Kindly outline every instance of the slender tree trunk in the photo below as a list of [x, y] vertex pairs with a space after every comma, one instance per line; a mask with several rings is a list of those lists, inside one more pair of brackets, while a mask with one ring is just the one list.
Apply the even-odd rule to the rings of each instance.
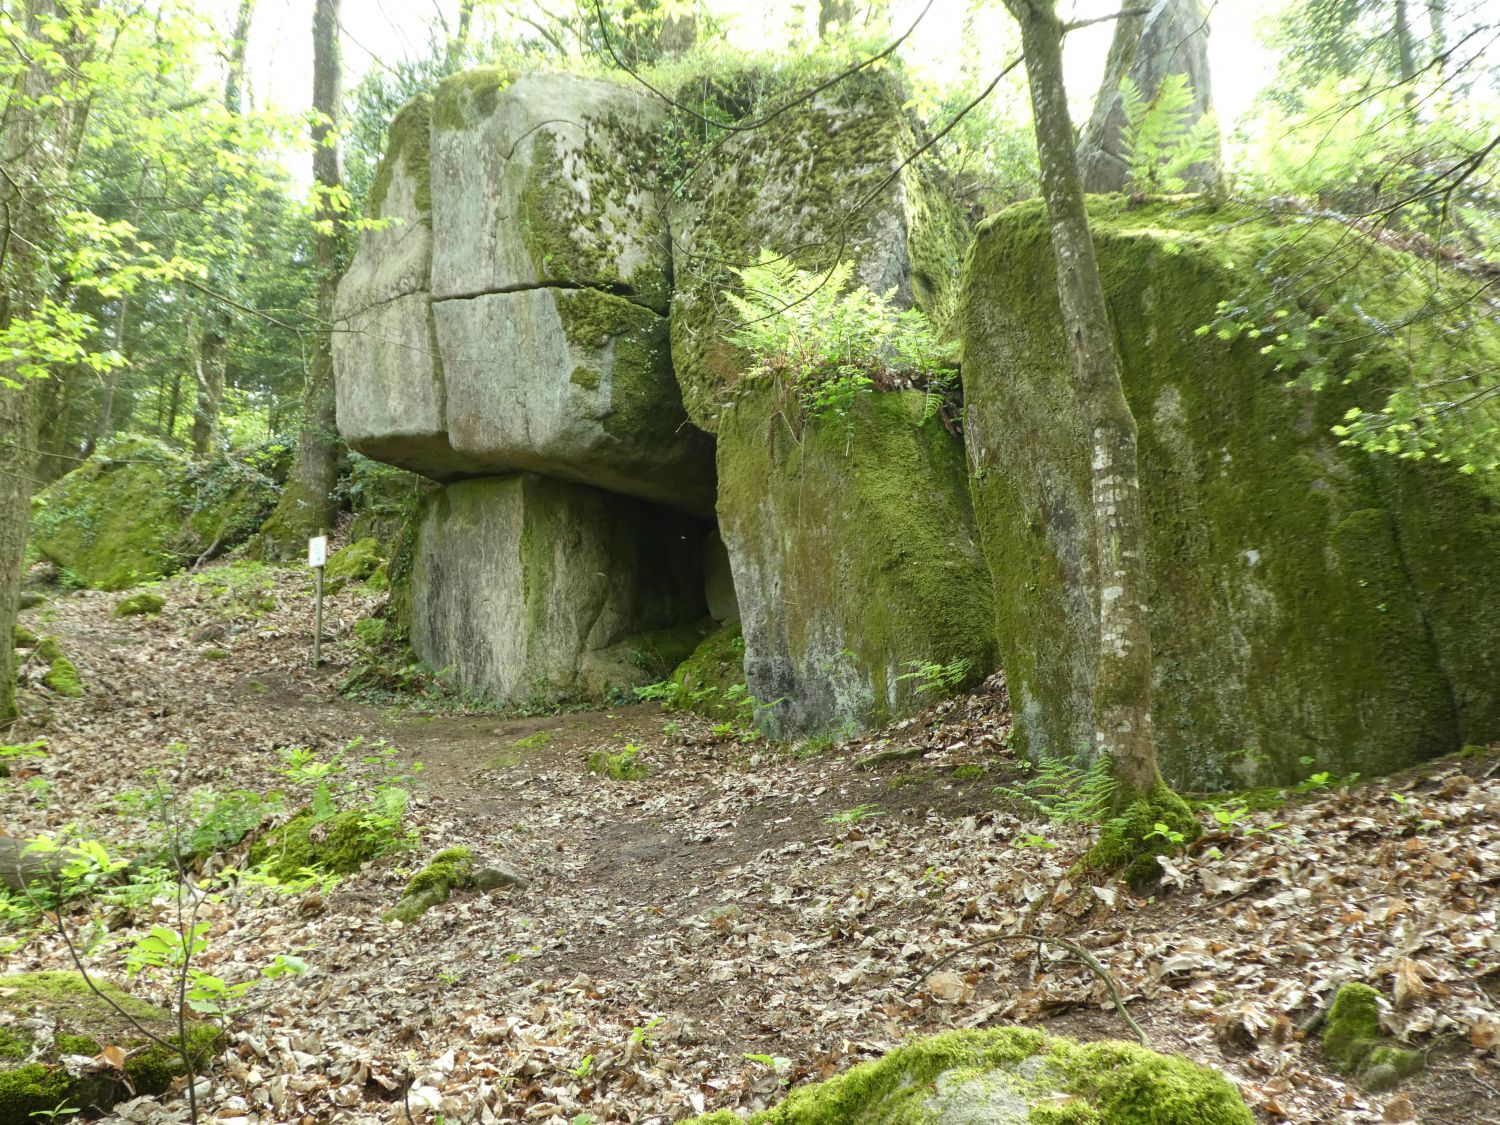
[[1088, 219], [1063, 80], [1062, 48], [1063, 26], [1050, 0], [1005, 0], [1020, 25], [1035, 121], [1042, 187], [1056, 261], [1060, 303], [1074, 382], [1090, 441], [1099, 638], [1094, 687], [1095, 748], [1111, 760], [1121, 804], [1154, 791], [1160, 783], [1151, 725], [1152, 652], [1146, 605], [1135, 422], [1124, 394]]
[[467, 56], [471, 32], [472, 18], [476, 0], [460, 0], [457, 25], [454, 34], [450, 36], [446, 45], [444, 60], [444, 73], [454, 73], [463, 67]]
[[[195, 457], [202, 459], [212, 452], [219, 430], [223, 396], [227, 373], [230, 338], [235, 324], [230, 304], [222, 300], [203, 317], [203, 330], [193, 353], [195, 389], [192, 441]], [[239, 0], [234, 31], [230, 46], [223, 98], [225, 109], [232, 119], [238, 119], [242, 109], [242, 92], [247, 43], [256, 0]], [[227, 259], [214, 271], [213, 282], [223, 296], [231, 296], [237, 287], [240, 256], [242, 252], [243, 226], [239, 219], [231, 216], [224, 234], [228, 248]], [[239, 141], [231, 138], [226, 144], [233, 147]]]
[[830, 27], [837, 26], [847, 31], [853, 19], [855, 5], [853, 0], [819, 0], [818, 17], [818, 32], [820, 40], [826, 38]]
[[168, 402], [166, 424], [161, 435], [168, 441], [174, 441], [177, 421], [180, 408], [182, 375], [180, 366], [174, 365], [171, 380]]
[[[31, 315], [50, 286], [50, 266], [45, 251], [54, 244], [48, 190], [55, 190], [61, 162], [58, 156], [67, 146], [63, 108], [44, 102], [61, 79], [38, 61], [18, 71], [5, 95], [0, 125], [0, 209], [0, 329]], [[35, 433], [32, 380], [21, 372], [13, 360], [0, 358], [0, 727], [8, 726], [16, 715], [16, 681], [12, 637], [17, 618], [35, 460]], [[17, 23], [30, 40], [39, 38], [43, 24], [57, 13], [54, 0], [24, 0]]]
[[1409, 120], [1415, 125], [1416, 111], [1416, 94], [1415, 85], [1417, 70], [1415, 45], [1411, 28], [1407, 0], [1395, 0], [1394, 29], [1397, 41], [1399, 66], [1403, 90], [1402, 97], [1404, 109]]
[[[112, 367], [105, 373], [99, 412], [93, 435], [95, 447], [114, 433], [114, 405], [121, 367]], [[129, 308], [129, 296], [123, 295], [117, 298], [113, 324], [113, 349], [123, 358], [126, 354], [126, 330]]]
[[1442, 61], [1447, 49], [1446, 24], [1447, 0], [1427, 0], [1427, 8], [1429, 19], [1431, 50], [1430, 56], [1436, 66], [1440, 78], [1444, 68]]
[[313, 27], [314, 57], [314, 110], [317, 117], [312, 129], [318, 224], [314, 239], [317, 280], [317, 326], [311, 341], [297, 458], [277, 508], [262, 528], [260, 550], [267, 558], [294, 558], [302, 549], [304, 539], [333, 523], [333, 497], [340, 446], [337, 430], [330, 332], [343, 249], [344, 217], [338, 199], [343, 186], [338, 130], [341, 100], [341, 67], [339, 49], [339, 0], [316, 0]]

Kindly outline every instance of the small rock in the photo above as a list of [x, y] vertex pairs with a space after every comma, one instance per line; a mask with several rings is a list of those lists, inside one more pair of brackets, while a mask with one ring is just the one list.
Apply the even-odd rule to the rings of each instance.
[[472, 875], [472, 884], [477, 890], [485, 891], [509, 887], [523, 890], [527, 885], [527, 879], [503, 864], [494, 864], [477, 869]]

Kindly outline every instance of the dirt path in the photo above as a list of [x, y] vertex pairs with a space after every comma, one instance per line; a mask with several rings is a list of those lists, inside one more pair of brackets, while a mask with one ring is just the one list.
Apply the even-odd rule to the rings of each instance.
[[[64, 598], [26, 615], [31, 628], [56, 633], [80, 666], [89, 695], [73, 702], [32, 693], [27, 722], [50, 743], [38, 775], [8, 782], [3, 830], [25, 835], [77, 825], [125, 845], [144, 824], [111, 796], [161, 783], [189, 802], [192, 792], [287, 789], [282, 750], [303, 745], [329, 757], [355, 739], [392, 745], [401, 764], [424, 763], [409, 815], [421, 838], [330, 888], [287, 897], [238, 885], [204, 908], [213, 928], [205, 968], [242, 978], [279, 952], [302, 951], [311, 972], [289, 983], [260, 986], [209, 1100], [217, 1119], [241, 1125], [275, 1121], [393, 1121], [440, 1111], [446, 1121], [668, 1122], [707, 1108], [766, 1105], [789, 1085], [824, 1076], [919, 1032], [1016, 1020], [1093, 1035], [1123, 1034], [1098, 981], [1067, 961], [1008, 946], [970, 953], [914, 992], [910, 985], [940, 955], [1025, 922], [1084, 941], [1119, 977], [1156, 1044], [1227, 1069], [1265, 1120], [1374, 1122], [1402, 1107], [1344, 1085], [1295, 1027], [1340, 980], [1356, 975], [1387, 988], [1399, 972], [1421, 985], [1391, 1020], [1422, 1046], [1444, 1045], [1406, 1094], [1423, 1122], [1500, 1120], [1494, 1050], [1472, 1051], [1499, 1022], [1495, 933], [1500, 789], [1487, 758], [1354, 795], [1329, 794], [1277, 816], [1287, 827], [1211, 840], [1223, 855], [1184, 857], [1155, 900], [1102, 881], [1072, 883], [1065, 874], [1087, 842], [1082, 830], [1041, 823], [995, 797], [996, 783], [1014, 776], [1001, 691], [961, 700], [872, 742], [813, 757], [714, 735], [706, 723], [646, 705], [524, 718], [402, 710], [339, 699], [332, 690], [354, 655], [351, 627], [377, 600], [351, 590], [330, 603], [331, 668], [307, 669], [301, 575], [271, 571], [261, 611], [240, 613], [243, 591], [220, 592], [211, 578], [167, 583], [168, 610], [158, 619], [112, 619], [109, 595]], [[461, 844], [524, 875], [524, 889], [461, 894], [406, 928], [380, 921], [411, 872], [439, 848]], [[170, 916], [170, 902], [140, 905], [89, 956], [98, 972], [120, 978], [121, 952], [142, 928]], [[587, 772], [588, 755], [629, 745], [652, 770], [643, 781], [612, 781]], [[12, 971], [65, 964], [59, 945], [40, 933], [5, 957]], [[182, 1100], [128, 1104], [119, 1115], [138, 1122], [183, 1119]], [[1400, 785], [1442, 825], [1419, 830], [1385, 794]], [[909, 744], [914, 756], [861, 770], [861, 755]], [[350, 755], [350, 777], [373, 792], [381, 772]]]

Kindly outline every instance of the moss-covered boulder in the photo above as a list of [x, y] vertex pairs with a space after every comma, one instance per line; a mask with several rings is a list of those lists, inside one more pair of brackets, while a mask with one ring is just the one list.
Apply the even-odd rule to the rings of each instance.
[[720, 530], [729, 553], [743, 630], [745, 680], [757, 702], [757, 717], [776, 738], [871, 727], [924, 706], [913, 680], [903, 678], [911, 661], [966, 662], [975, 680], [993, 668], [995, 655], [988, 574], [977, 545], [960, 444], [936, 418], [921, 422], [923, 397], [919, 392], [873, 393], [862, 398], [847, 418], [800, 418], [796, 399], [765, 383], [747, 388], [723, 414], [718, 436]]
[[332, 593], [337, 592], [350, 583], [367, 581], [374, 576], [384, 562], [384, 550], [380, 542], [372, 537], [353, 541], [337, 551], [328, 558], [324, 571], [324, 579], [327, 590]]
[[741, 624], [736, 621], [709, 634], [673, 672], [669, 692], [663, 702], [669, 709], [690, 711], [719, 721], [744, 718], [747, 689], [744, 666], [745, 646]]
[[[804, 269], [825, 269], [841, 261], [855, 262], [854, 282], [880, 294], [892, 290], [898, 307], [917, 306], [943, 320], [970, 236], [963, 214], [930, 166], [918, 161], [894, 172], [920, 143], [908, 105], [911, 95], [898, 70], [880, 68], [844, 78], [823, 93], [775, 116], [762, 127], [715, 142], [695, 158], [695, 169], [673, 196], [671, 220], [675, 287], [671, 312], [672, 358], [688, 412], [696, 426], [717, 433], [721, 413], [749, 363], [728, 340], [738, 316], [721, 295], [740, 283], [730, 267], [754, 264], [761, 249], [787, 256]], [[692, 100], [736, 118], [764, 116], [827, 75], [748, 68], [695, 76], [683, 88]]]
[[670, 256], [658, 190], [663, 110], [643, 92], [616, 83], [560, 74], [515, 75], [485, 66], [450, 78], [398, 114], [372, 195], [371, 212], [401, 225], [363, 235], [354, 262], [340, 287], [340, 317], [353, 331], [335, 335], [340, 431], [359, 452], [442, 480], [518, 470], [536, 471], [633, 495], [706, 516], [713, 510], [713, 445], [686, 422], [672, 368], [666, 318]]
[[524, 474], [453, 483], [427, 498], [416, 520], [410, 546], [399, 553], [392, 570], [392, 599], [408, 616], [410, 640], [416, 654], [460, 687], [504, 704], [602, 698], [611, 691], [656, 679], [644, 664], [631, 661], [626, 639], [699, 621], [705, 616], [700, 547], [705, 525], [686, 516], [581, 485]]
[[55, 694], [67, 698], [79, 698], [84, 694], [81, 676], [75, 664], [65, 653], [59, 641], [54, 636], [46, 636], [41, 639], [35, 650], [37, 656], [48, 665], [42, 677], [42, 683]]
[[912, 1042], [817, 1085], [795, 1090], [779, 1105], [744, 1119], [724, 1110], [694, 1119], [691, 1125], [1067, 1125], [1252, 1125], [1253, 1117], [1235, 1088], [1222, 1074], [1182, 1058], [1162, 1055], [1130, 1043], [1110, 1041], [1083, 1043], [1022, 1028], [948, 1032]]
[[409, 924], [435, 906], [447, 901], [453, 892], [469, 886], [473, 880], [474, 864], [470, 849], [461, 846], [446, 849], [438, 853], [419, 871], [409, 881], [399, 902], [383, 916], [385, 921], [399, 921]]
[[[107, 981], [94, 981], [106, 998], [100, 998], [76, 972], [39, 972], [0, 977], [0, 1125], [31, 1125], [56, 1109], [102, 1113], [117, 1101], [139, 1094], [161, 1094], [185, 1068], [180, 1052], [146, 1038], [140, 1028], [165, 1041], [178, 1043], [178, 1027], [173, 1015], [135, 998]], [[185, 1045], [197, 1072], [207, 1068], [223, 1036], [217, 1027], [189, 1020]], [[100, 1057], [105, 1047], [123, 1050], [126, 1060], [120, 1071]]]
[[1325, 1053], [1336, 1071], [1354, 1077], [1363, 1088], [1375, 1092], [1386, 1090], [1423, 1068], [1424, 1061], [1421, 1053], [1399, 1046], [1382, 1032], [1380, 1024], [1380, 994], [1373, 987], [1357, 982], [1349, 982], [1340, 987], [1326, 1016], [1322, 1041]]
[[384, 226], [360, 231], [356, 252], [338, 288], [332, 342], [339, 432], [351, 448], [362, 454], [439, 480], [463, 473], [466, 462], [452, 452], [447, 433], [445, 385], [431, 302], [431, 276], [433, 247], [430, 154], [431, 98], [423, 94], [400, 111], [389, 126], [385, 153], [369, 193], [366, 217], [385, 221]]
[[[1437, 463], [1375, 458], [1342, 446], [1331, 430], [1356, 400], [1367, 403], [1414, 378], [1405, 345], [1459, 371], [1500, 361], [1500, 337], [1493, 324], [1474, 322], [1460, 339], [1420, 316], [1398, 334], [1371, 327], [1402, 322], [1423, 302], [1412, 276], [1431, 268], [1330, 221], [1175, 201], [1137, 207], [1112, 198], [1091, 200], [1091, 216], [1126, 391], [1137, 422], [1155, 668], [1153, 718], [1163, 773], [1175, 787], [1202, 790], [1297, 780], [1312, 770], [1384, 772], [1500, 734], [1500, 484]], [[1089, 442], [1072, 385], [1056, 295], [1053, 254], [1041, 205], [1024, 204], [999, 214], [983, 228], [968, 266], [963, 373], [975, 510], [995, 587], [997, 627], [1021, 747], [1032, 755], [1071, 755], [1092, 745], [1091, 696], [1097, 627]], [[1289, 316], [1324, 316], [1319, 332], [1330, 374], [1322, 391], [1291, 386], [1262, 339], [1218, 331], [1219, 301], [1254, 306], [1285, 282]]]
[[302, 809], [288, 821], [266, 832], [251, 846], [250, 863], [279, 880], [289, 881], [300, 878], [305, 869], [340, 875], [351, 874], [392, 847], [393, 842], [388, 831], [370, 823], [364, 810], [350, 809], [320, 818], [310, 809]]
[[140, 616], [155, 616], [165, 608], [165, 599], [161, 594], [148, 590], [142, 590], [123, 598], [115, 605], [112, 615], [121, 618]]
[[164, 577], [204, 557], [221, 554], [240, 544], [254, 532], [275, 500], [275, 487], [269, 478], [247, 464], [224, 456], [200, 464], [153, 438], [132, 437], [109, 441], [90, 459], [37, 494], [32, 503], [30, 543], [44, 557], [90, 587], [113, 590]]

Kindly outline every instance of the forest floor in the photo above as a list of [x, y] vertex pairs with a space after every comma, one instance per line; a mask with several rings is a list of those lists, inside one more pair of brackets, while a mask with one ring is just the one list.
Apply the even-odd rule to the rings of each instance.
[[[234, 790], [285, 793], [286, 814], [305, 800], [285, 775], [284, 749], [300, 745], [330, 760], [356, 737], [365, 740], [340, 778], [373, 792], [390, 769], [358, 760], [383, 742], [402, 766], [423, 762], [406, 820], [418, 837], [330, 887], [289, 894], [233, 882], [200, 906], [210, 945], [198, 963], [227, 979], [248, 979], [280, 952], [305, 958], [306, 974], [257, 984], [206, 1093], [205, 1119], [218, 1122], [453, 1121], [669, 1122], [714, 1107], [765, 1107], [791, 1086], [826, 1077], [918, 1033], [1013, 1022], [1083, 1037], [1130, 1037], [1099, 980], [1062, 950], [1013, 941], [967, 951], [916, 984], [942, 956], [1023, 928], [1080, 942], [1114, 974], [1153, 1045], [1224, 1069], [1262, 1120], [1308, 1122], [1500, 1122], [1499, 756], [1451, 758], [1410, 774], [1347, 786], [1326, 778], [1281, 806], [1218, 829], [1166, 868], [1162, 886], [1145, 897], [1105, 878], [1072, 882], [1065, 874], [1089, 842], [1086, 828], [1053, 824], [994, 791], [1018, 778], [1000, 681], [879, 735], [817, 754], [714, 733], [709, 723], [648, 704], [526, 718], [351, 702], [336, 691], [356, 652], [352, 628], [380, 599], [357, 588], [329, 599], [325, 668], [312, 671], [307, 571], [239, 569], [179, 577], [161, 585], [167, 608], [158, 617], [115, 619], [116, 594], [64, 594], [22, 615], [31, 629], [56, 635], [79, 668], [87, 694], [73, 701], [29, 690], [21, 739], [45, 738], [47, 755], [4, 781], [0, 835], [90, 833], [127, 853], [162, 833], [146, 810], [159, 790], [183, 810]], [[1392, 998], [1388, 1029], [1427, 1054], [1427, 1069], [1394, 1092], [1368, 1096], [1330, 1071], [1309, 1020], [1350, 979], [1372, 983]], [[523, 874], [525, 887], [460, 893], [408, 926], [381, 921], [411, 874], [437, 850], [457, 844]], [[155, 922], [172, 924], [177, 906], [169, 896], [114, 912], [107, 928], [79, 934], [92, 972], [125, 984], [124, 951]], [[43, 927], [0, 935], [0, 963], [8, 973], [71, 965], [63, 941]], [[652, 771], [641, 781], [611, 781], [586, 770], [589, 754], [630, 744]], [[182, 1093], [117, 1106], [115, 1120], [185, 1121]], [[131, 989], [165, 1003], [164, 983], [140, 977]]]

